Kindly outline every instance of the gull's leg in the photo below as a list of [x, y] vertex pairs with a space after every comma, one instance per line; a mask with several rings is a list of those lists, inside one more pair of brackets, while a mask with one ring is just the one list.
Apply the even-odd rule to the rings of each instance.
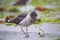
[[28, 32], [28, 27], [26, 27], [26, 36], [24, 37], [29, 37]]
[[22, 28], [21, 26], [21, 30], [26, 36], [26, 33], [25, 32]]
[[28, 36], [28, 27], [26, 27], [26, 33]]

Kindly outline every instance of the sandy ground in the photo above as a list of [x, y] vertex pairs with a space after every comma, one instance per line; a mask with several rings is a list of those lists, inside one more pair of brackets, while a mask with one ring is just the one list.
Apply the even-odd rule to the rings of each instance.
[[[31, 25], [29, 28], [29, 38], [24, 38], [24, 34], [21, 32], [20, 27], [20, 26], [15, 27], [11, 26], [7, 26], [4, 24], [0, 24], [0, 40], [58, 40], [59, 39], [60, 40], [60, 24], [56, 24], [48, 23], [43, 23], [39, 25], [38, 26], [38, 27], [33, 27], [36, 25]], [[45, 37], [39, 37], [38, 33], [36, 33], [40, 30], [38, 28], [40, 27], [42, 29], [43, 29], [45, 33]], [[26, 29], [24, 28], [23, 28], [24, 30]]]
[[29, 32], [29, 36], [30, 34], [29, 38], [24, 38], [24, 37], [23, 33], [19, 32], [10, 31], [12, 32], [8, 31], [0, 31], [0, 40], [55, 40], [60, 39], [60, 35], [53, 34], [49, 33], [45, 33], [45, 37], [39, 37], [39, 36], [36, 32], [32, 33], [34, 32]]

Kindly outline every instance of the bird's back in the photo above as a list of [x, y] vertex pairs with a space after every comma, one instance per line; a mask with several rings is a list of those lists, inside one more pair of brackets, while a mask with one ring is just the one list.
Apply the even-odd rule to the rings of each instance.
[[[18, 15], [17, 17], [12, 20], [11, 20], [7, 23], [12, 23], [19, 24], [27, 15], [28, 14], [23, 14], [25, 13]], [[8, 20], [7, 19], [7, 21], [8, 21]]]

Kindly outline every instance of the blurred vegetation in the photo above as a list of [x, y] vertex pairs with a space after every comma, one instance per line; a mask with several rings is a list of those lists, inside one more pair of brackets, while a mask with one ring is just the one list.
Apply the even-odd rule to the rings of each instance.
[[[60, 23], [60, 18], [57, 18], [56, 15], [60, 15], [60, 0], [32, 0], [31, 5], [38, 7], [49, 6], [54, 6], [56, 8], [51, 8], [43, 12], [41, 12], [39, 13], [44, 15], [45, 16], [41, 16], [34, 24], [38, 24], [41, 23], [46, 22], [50, 23], [48, 22], [55, 23]], [[5, 16], [5, 12], [8, 12], [16, 14], [18, 13], [19, 15], [20, 11], [19, 8], [21, 7], [19, 6], [13, 6], [13, 3], [17, 1], [18, 0], [0, 0], [0, 6], [6, 9], [7, 10], [1, 11], [0, 12], [0, 18], [4, 18]], [[47, 19], [48, 19], [48, 20], [47, 21]]]
[[45, 22], [49, 23], [53, 23], [56, 24], [54, 23], [60, 24], [60, 18], [56, 19], [52, 19], [48, 20], [42, 19], [36, 19], [38, 20], [33, 23], [35, 24], [45, 23], [43, 22], [47, 23]]

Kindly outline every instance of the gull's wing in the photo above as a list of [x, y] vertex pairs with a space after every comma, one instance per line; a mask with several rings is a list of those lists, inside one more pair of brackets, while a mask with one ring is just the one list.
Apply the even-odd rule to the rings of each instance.
[[14, 23], [19, 24], [27, 15], [28, 14], [23, 14], [25, 13], [18, 15], [18, 16], [9, 22], [10, 23]]

